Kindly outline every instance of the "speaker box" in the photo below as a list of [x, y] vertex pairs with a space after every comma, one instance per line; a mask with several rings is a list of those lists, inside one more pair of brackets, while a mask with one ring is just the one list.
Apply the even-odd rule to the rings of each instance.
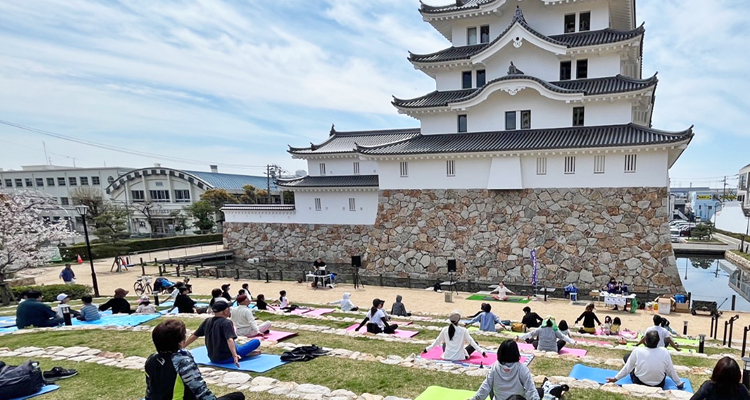
[[448, 272], [455, 272], [457, 271], [457, 267], [456, 260], [454, 259], [449, 259], [448, 262], [447, 267], [448, 265]]
[[352, 256], [351, 259], [351, 265], [354, 267], [360, 268], [362, 266], [361, 257], [362, 256]]

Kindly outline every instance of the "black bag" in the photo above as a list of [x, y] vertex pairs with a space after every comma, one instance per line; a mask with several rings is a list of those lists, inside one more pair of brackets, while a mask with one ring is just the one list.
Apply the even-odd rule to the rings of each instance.
[[309, 346], [300, 346], [290, 351], [283, 353], [281, 357], [282, 361], [292, 362], [297, 361], [309, 361], [318, 357], [319, 356], [325, 355], [329, 352], [322, 349], [315, 345]]
[[13, 366], [3, 365], [0, 369], [0, 400], [9, 400], [38, 393], [44, 385], [44, 379], [38, 363], [34, 361], [27, 361], [19, 366]]

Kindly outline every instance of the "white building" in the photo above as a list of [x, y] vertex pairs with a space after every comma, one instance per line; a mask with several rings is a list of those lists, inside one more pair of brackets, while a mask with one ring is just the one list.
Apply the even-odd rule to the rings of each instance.
[[[362, 254], [376, 272], [434, 277], [445, 271], [445, 259], [458, 258], [463, 265], [459, 272], [468, 279], [492, 279], [497, 276], [521, 280], [529, 278], [529, 250], [535, 248], [548, 256], [539, 258], [547, 280], [595, 286], [616, 275], [637, 286], [680, 287], [666, 225], [670, 214], [668, 196], [669, 170], [693, 138], [692, 127], [676, 133], [651, 128], [657, 76], [643, 79], [641, 61], [645, 28], [635, 26], [635, 0], [548, 1], [459, 0], [454, 4], [437, 8], [423, 4], [420, 10], [423, 18], [451, 42], [449, 47], [434, 53], [408, 56], [415, 68], [436, 80], [436, 90], [416, 99], [393, 99], [398, 111], [419, 120], [420, 128], [383, 131], [339, 132], [332, 129], [326, 142], [305, 148], [289, 147], [292, 157], [307, 160], [310, 177], [277, 182], [295, 192], [296, 205], [280, 211], [226, 207], [227, 243], [242, 252], [305, 257], [288, 249], [304, 249], [312, 259], [319, 253], [344, 263], [349, 255]], [[299, 228], [288, 224], [322, 224], [308, 228], [313, 231], [334, 231], [341, 237], [337, 252], [328, 250], [332, 241], [294, 243], [279, 252], [264, 241], [246, 241], [258, 232], [272, 233], [287, 240], [300, 236]], [[366, 232], [367, 244], [349, 240], [346, 225]]]
[[131, 169], [120, 167], [88, 168], [81, 168], [45, 165], [33, 165], [29, 166], [22, 166], [22, 170], [0, 170], [0, 189], [11, 190], [40, 191], [56, 199], [60, 209], [51, 211], [47, 217], [54, 221], [65, 220], [71, 221], [71, 228], [81, 232], [83, 231], [80, 217], [75, 210], [72, 198], [77, 188], [90, 188], [99, 191], [103, 198], [108, 198], [104, 190], [110, 183], [114, 182], [116, 178]]
[[739, 172], [739, 178], [737, 192], [737, 201], [741, 204], [742, 208], [746, 209], [750, 209], [750, 163], [742, 168]]

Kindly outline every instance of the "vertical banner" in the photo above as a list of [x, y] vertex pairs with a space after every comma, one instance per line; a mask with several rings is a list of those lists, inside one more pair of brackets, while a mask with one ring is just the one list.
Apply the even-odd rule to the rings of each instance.
[[530, 253], [533, 268], [532, 279], [532, 286], [537, 286], [537, 267], [536, 250], [532, 249]]

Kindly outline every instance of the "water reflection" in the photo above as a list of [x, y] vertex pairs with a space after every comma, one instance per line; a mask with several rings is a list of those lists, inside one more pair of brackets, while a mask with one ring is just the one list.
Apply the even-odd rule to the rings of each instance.
[[730, 277], [735, 274], [734, 283], [742, 282], [738, 285], [750, 296], [750, 274], [734, 273], [737, 269], [734, 265], [723, 259], [719, 259], [700, 257], [692, 257], [688, 258], [677, 258], [677, 266], [684, 286], [687, 291], [692, 293], [692, 300], [716, 301], [721, 310], [731, 310], [731, 296], [736, 294], [736, 303], [735, 310], [740, 311], [750, 311], [750, 302], [737, 291], [730, 286]]

